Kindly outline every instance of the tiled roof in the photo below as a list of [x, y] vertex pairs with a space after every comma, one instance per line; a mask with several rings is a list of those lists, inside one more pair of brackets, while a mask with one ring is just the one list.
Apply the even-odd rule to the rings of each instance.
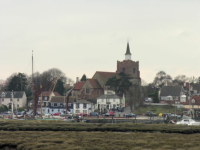
[[[51, 101], [51, 102], [58, 103], [65, 103], [66, 101], [66, 97], [62, 96], [52, 96]], [[67, 103], [73, 103], [75, 99], [71, 97], [69, 97], [69, 102]]]
[[86, 79], [89, 81], [93, 88], [102, 88], [98, 81], [95, 79]]
[[182, 86], [178, 85], [180, 86], [164, 86], [161, 88], [161, 92], [160, 96], [180, 96], [181, 92]]
[[91, 102], [84, 100], [78, 100], [75, 102], [73, 103], [86, 103], [91, 104]]
[[[24, 91], [13, 91], [13, 98], [22, 98], [25, 93]], [[10, 91], [5, 91], [4, 94], [5, 92], [4, 98], [11, 98], [11, 96], [12, 92]], [[1, 92], [0, 97], [1, 97], [3, 92]]]
[[[51, 92], [52, 91], [44, 91], [39, 95], [40, 97], [42, 93], [42, 96], [50, 96]], [[57, 92], [53, 92], [55, 96], [59, 96], [61, 95]]]
[[106, 84], [107, 80], [112, 77], [118, 74], [115, 72], [104, 72], [98, 71], [95, 73], [99, 73], [98, 74], [105, 84]]
[[106, 99], [114, 99], [112, 98], [118, 99], [122, 99], [120, 97], [114, 94], [110, 95], [106, 94], [108, 95], [102, 95], [96, 99], [108, 98]]
[[86, 81], [81, 81], [77, 83], [76, 84], [74, 90], [80, 90], [84, 84], [85, 82]]
[[[193, 105], [191, 104], [196, 105], [200, 105], [200, 96], [192, 96], [190, 99], [190, 104]], [[189, 105], [189, 101], [188, 100], [183, 104], [185, 105]], [[192, 99], [196, 100], [195, 101], [195, 103], [192, 103]]]

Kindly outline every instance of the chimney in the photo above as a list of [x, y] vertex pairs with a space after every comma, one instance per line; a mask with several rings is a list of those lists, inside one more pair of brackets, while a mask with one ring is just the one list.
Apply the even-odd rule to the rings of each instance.
[[80, 82], [79, 81], [79, 77], [76, 77], [76, 83]]

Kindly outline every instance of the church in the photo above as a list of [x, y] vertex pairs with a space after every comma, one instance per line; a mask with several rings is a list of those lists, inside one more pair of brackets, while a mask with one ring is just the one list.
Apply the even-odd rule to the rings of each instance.
[[121, 72], [123, 72], [130, 75], [133, 79], [131, 79], [131, 81], [132, 83], [141, 84], [141, 81], [139, 67], [139, 61], [132, 61], [131, 56], [132, 55], [130, 51], [129, 43], [127, 43], [127, 46], [125, 56], [125, 60], [121, 61], [117, 61], [117, 68], [116, 72], [112, 72], [96, 71], [92, 78], [85, 81], [81, 81], [76, 83], [73, 94], [76, 98], [77, 99], [81, 98], [82, 99], [92, 100], [93, 98], [94, 100], [98, 97], [104, 94], [104, 89], [106, 89], [105, 85], [109, 78], [110, 78], [116, 75]]

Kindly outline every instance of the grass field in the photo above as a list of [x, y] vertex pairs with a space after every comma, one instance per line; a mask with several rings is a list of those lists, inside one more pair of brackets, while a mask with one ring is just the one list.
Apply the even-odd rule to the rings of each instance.
[[200, 134], [192, 134], [188, 135], [184, 134], [154, 133], [134, 133], [124, 132], [126, 133], [118, 132], [120, 133], [114, 132], [66, 132], [56, 131], [58, 132], [48, 131], [44, 132], [40, 131], [17, 131], [13, 132], [9, 131], [0, 131], [0, 149], [5, 149], [32, 150], [36, 149], [41, 150], [63, 150], [61, 149], [91, 150], [142, 150], [140, 149], [147, 150], [170, 150], [168, 149], [176, 150], [174, 149], [183, 150], [200, 150], [200, 143], [198, 142], [200, 138]]
[[[133, 113], [137, 114], [141, 113], [139, 114], [144, 114], [148, 111], [152, 111], [157, 114], [162, 113], [175, 113], [175, 107], [171, 105], [156, 106], [154, 105], [143, 105], [143, 106], [134, 110]], [[182, 113], [184, 109], [183, 108], [179, 108], [177, 109], [176, 107], [176, 114], [182, 114]]]
[[0, 120], [0, 149], [10, 150], [32, 150], [36, 149], [43, 150], [58, 150], [62, 149], [91, 150], [107, 150], [111, 150], [115, 149], [120, 150], [126, 149], [139, 150], [141, 149], [146, 150], [166, 150], [171, 149], [186, 150], [200, 150], [200, 143], [198, 142], [200, 138], [200, 126], [187, 126], [164, 124], [155, 125], [145, 124], [124, 123], [122, 124], [104, 124], [82, 123], [70, 123], [59, 121], [43, 121], [31, 120], [27, 121], [7, 120]]

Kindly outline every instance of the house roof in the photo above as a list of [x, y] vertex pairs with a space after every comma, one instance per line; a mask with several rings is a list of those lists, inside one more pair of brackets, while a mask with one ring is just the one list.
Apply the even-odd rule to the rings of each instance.
[[[51, 92], [52, 91], [44, 91], [39, 95], [40, 97], [42, 93], [42, 96], [50, 96]], [[53, 92], [55, 96], [59, 96], [61, 95], [57, 92]]]
[[180, 96], [182, 88], [182, 86], [178, 85], [180, 86], [164, 86], [161, 88], [161, 92], [160, 96]]
[[[13, 91], [13, 98], [22, 98], [25, 93], [24, 91]], [[2, 94], [5, 93], [4, 98], [11, 98], [11, 96], [12, 92], [10, 91], [3, 91], [5, 92], [1, 92], [0, 97], [2, 97]]]
[[[190, 99], [190, 104], [193, 105], [191, 104], [196, 105], [200, 105], [200, 96], [192, 96]], [[189, 105], [189, 101], [188, 100], [183, 104], [188, 105]], [[192, 103], [192, 99], [196, 100], [195, 101], [195, 103]]]
[[98, 81], [95, 79], [86, 79], [89, 81], [93, 88], [102, 88]]
[[104, 83], [105, 85], [107, 81], [107, 80], [112, 77], [118, 74], [115, 72], [104, 72], [98, 71], [95, 73], [97, 73]]
[[76, 84], [74, 88], [74, 90], [81, 90], [81, 89], [83, 86], [85, 82], [86, 81], [80, 81], [77, 83]]
[[127, 47], [125, 55], [131, 55], [129, 45], [129, 43], [127, 43]]
[[85, 103], [90, 104], [92, 103], [86, 100], [75, 100], [77, 101], [73, 103]]
[[107, 94], [106, 96], [105, 94], [100, 96], [96, 99], [105, 99], [103, 98], [111, 99], [115, 98], [116, 99], [120, 99], [122, 98], [114, 94], [110, 95]]
[[[51, 102], [56, 103], [65, 103], [66, 101], [66, 97], [62, 96], [52, 96], [51, 101]], [[69, 102], [67, 103], [73, 103], [75, 100], [75, 98], [71, 97], [69, 97]]]
[[95, 104], [97, 103], [97, 99], [88, 99], [86, 100], [92, 103]]

